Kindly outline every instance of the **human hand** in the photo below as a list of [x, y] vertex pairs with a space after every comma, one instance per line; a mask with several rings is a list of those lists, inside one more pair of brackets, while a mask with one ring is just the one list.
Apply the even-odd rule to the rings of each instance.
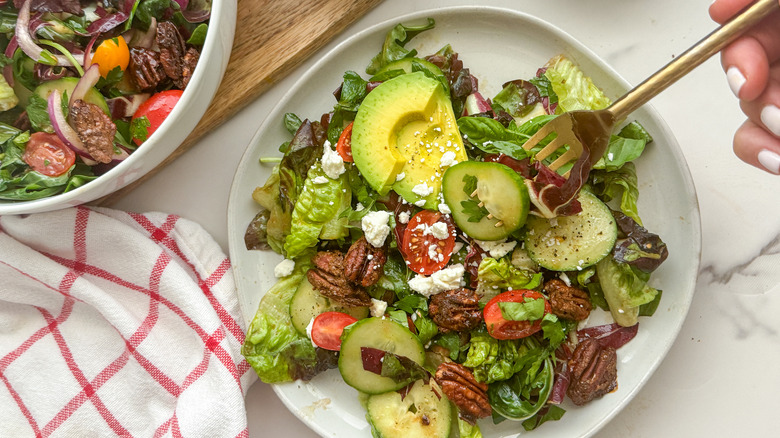
[[[776, 11], [723, 50], [721, 54], [721, 62], [726, 74], [730, 88], [739, 99], [741, 108], [749, 119], [735, 132], [733, 144], [735, 154], [747, 163], [775, 174], [780, 174], [780, 6]], [[753, 0], [715, 0], [709, 9], [710, 16], [717, 22], [722, 24], [751, 3]]]

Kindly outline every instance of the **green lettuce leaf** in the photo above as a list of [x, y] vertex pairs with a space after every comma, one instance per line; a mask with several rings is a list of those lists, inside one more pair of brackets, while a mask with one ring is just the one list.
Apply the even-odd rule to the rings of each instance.
[[2, 75], [0, 75], [0, 112], [9, 110], [15, 107], [19, 102], [19, 100], [16, 95], [13, 88], [11, 87]]
[[620, 197], [620, 210], [626, 215], [630, 217], [640, 225], [643, 225], [639, 216], [637, 203], [639, 195], [638, 182], [635, 165], [629, 162], [624, 164], [621, 168], [611, 172], [600, 170], [593, 170], [590, 174], [591, 191], [606, 203], [615, 198]]
[[248, 330], [241, 352], [263, 382], [272, 383], [290, 381], [296, 376], [307, 374], [300, 369], [312, 368], [316, 363], [316, 353], [315, 348], [307, 337], [298, 333], [292, 323], [289, 312], [290, 301], [309, 268], [308, 258], [300, 258], [291, 276], [280, 279], [262, 298], [254, 318]]
[[481, 431], [478, 424], [472, 424], [464, 420], [458, 416], [458, 422], [459, 438], [483, 438]]
[[[344, 208], [342, 200], [351, 196], [347, 178], [344, 174], [334, 181], [326, 176], [318, 161], [309, 171], [301, 192], [295, 204], [291, 218], [291, 225], [289, 235], [285, 238], [284, 250], [287, 257], [293, 259], [297, 257], [307, 249], [315, 245], [327, 224], [327, 232], [329, 237], [348, 234], [346, 218], [340, 218], [339, 214]], [[323, 183], [314, 183], [319, 177], [323, 177], [328, 181]]]
[[542, 277], [541, 273], [535, 273], [528, 271], [518, 269], [512, 265], [510, 261], [504, 258], [498, 260], [488, 257], [482, 259], [478, 269], [478, 280], [477, 293], [483, 295], [482, 301], [486, 301], [501, 292], [506, 290], [533, 289], [541, 285]]
[[547, 63], [544, 75], [550, 80], [553, 89], [558, 98], [557, 114], [577, 110], [594, 110], [606, 108], [611, 104], [610, 100], [572, 61], [562, 56], [558, 56], [552, 59]]
[[388, 32], [380, 52], [374, 56], [366, 69], [366, 73], [372, 75], [376, 74], [382, 67], [391, 62], [410, 57], [415, 57], [417, 53], [415, 49], [409, 50], [404, 47], [409, 41], [421, 32], [431, 29], [435, 26], [435, 22], [432, 18], [428, 18], [426, 24], [415, 26], [406, 26], [400, 23]]
[[659, 293], [657, 289], [650, 287], [647, 283], [650, 275], [634, 269], [628, 264], [615, 262], [611, 257], [606, 257], [596, 265], [597, 272], [600, 286], [614, 320], [620, 325], [626, 327], [633, 326], [638, 321], [639, 310], [642, 305], [653, 302]]

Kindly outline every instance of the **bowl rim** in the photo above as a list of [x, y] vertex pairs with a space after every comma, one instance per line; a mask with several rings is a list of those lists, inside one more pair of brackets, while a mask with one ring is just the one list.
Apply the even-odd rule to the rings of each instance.
[[[142, 160], [159, 144], [164, 144], [164, 135], [152, 136], [140, 146], [127, 158], [94, 180], [67, 192], [29, 201], [12, 201], [0, 200], [0, 215], [12, 215], [57, 210], [87, 203], [111, 194], [123, 188], [150, 171], [157, 166], [180, 146], [180, 141], [160, 161], [155, 163], [149, 170], [131, 178], [105, 193], [94, 195], [89, 193], [99, 191], [100, 182], [106, 183], [123, 175], [132, 164]], [[190, 82], [193, 86], [188, 85], [177, 104], [155, 133], [160, 131], [164, 134], [192, 109], [190, 107], [196, 98], [201, 97], [199, 91], [206, 78], [206, 70], [201, 59], [207, 60], [211, 58], [217, 49], [217, 45], [222, 43], [221, 25], [213, 28], [212, 24], [220, 23], [227, 18], [225, 14], [235, 15], [237, 0], [213, 0], [209, 20], [209, 27], [200, 57]], [[209, 96], [203, 111], [209, 106], [218, 87], [214, 87], [214, 92]], [[225, 69], [221, 69], [217, 82], [221, 82]], [[230, 54], [230, 46], [225, 54], [227, 60]], [[182, 141], [192, 132], [190, 131], [183, 137]]]

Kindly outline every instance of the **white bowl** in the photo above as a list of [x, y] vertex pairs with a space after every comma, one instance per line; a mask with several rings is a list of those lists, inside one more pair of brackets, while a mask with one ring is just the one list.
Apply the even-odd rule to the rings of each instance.
[[167, 118], [149, 139], [125, 160], [95, 180], [68, 192], [40, 199], [28, 201], [0, 201], [0, 215], [9, 214], [23, 214], [50, 211], [78, 205], [93, 201], [116, 191], [136, 180], [154, 168], [175, 151], [196, 126], [205, 112], [217, 90], [229, 60], [235, 32], [237, 9], [237, 0], [213, 0], [208, 32], [198, 64], [192, 77], [180, 100]]

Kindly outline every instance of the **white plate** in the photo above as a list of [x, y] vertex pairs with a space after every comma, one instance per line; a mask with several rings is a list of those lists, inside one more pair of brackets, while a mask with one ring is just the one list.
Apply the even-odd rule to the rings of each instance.
[[[563, 31], [541, 20], [515, 11], [485, 7], [456, 7], [416, 13], [391, 20], [354, 35], [325, 56], [302, 77], [268, 116], [248, 148], [238, 168], [230, 194], [228, 214], [229, 244], [242, 310], [247, 323], [251, 321], [261, 297], [274, 282], [273, 268], [282, 257], [270, 252], [246, 251], [243, 241], [244, 230], [258, 210], [251, 198], [252, 190], [266, 180], [272, 167], [257, 164], [260, 157], [278, 155], [277, 147], [290, 138], [281, 121], [284, 113], [293, 112], [304, 118], [317, 119], [335, 105], [331, 92], [340, 84], [344, 70], [352, 70], [363, 74], [369, 59], [379, 51], [387, 31], [399, 22], [409, 23], [429, 17], [436, 18], [436, 28], [416, 36], [407, 47], [417, 48], [421, 55], [432, 54], [448, 42], [477, 79], [483, 95], [493, 96], [506, 80], [530, 78], [552, 56], [562, 53], [576, 62], [613, 100], [630, 87], [622, 78], [592, 52]], [[653, 318], [641, 318], [639, 335], [618, 352], [618, 390], [581, 408], [568, 404], [562, 420], [546, 424], [528, 435], [535, 437], [590, 437], [628, 403], [650, 377], [674, 342], [686, 315], [692, 298], [700, 257], [700, 224], [697, 198], [688, 168], [677, 143], [667, 126], [654, 110], [646, 106], [632, 115], [648, 129], [655, 139], [637, 163], [640, 185], [639, 211], [647, 228], [661, 235], [670, 249], [670, 257], [653, 276], [652, 285], [665, 292], [660, 306]], [[342, 382], [337, 371], [331, 370], [310, 382], [275, 385], [275, 391], [288, 408], [321, 436], [346, 438], [371, 436], [355, 391]], [[511, 437], [523, 432], [522, 425], [509, 421], [494, 426], [490, 420], [480, 422], [485, 438]]]

